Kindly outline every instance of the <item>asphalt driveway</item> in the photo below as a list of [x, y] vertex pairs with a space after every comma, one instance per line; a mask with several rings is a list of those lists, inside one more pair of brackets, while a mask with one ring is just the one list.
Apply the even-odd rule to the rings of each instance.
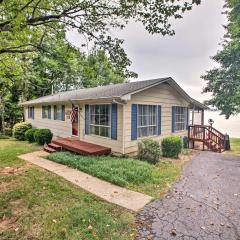
[[240, 240], [240, 157], [227, 156], [227, 155], [209, 152], [202, 152], [186, 165], [181, 178], [170, 190], [168, 194], [161, 200], [156, 200], [145, 207], [138, 215], [138, 223], [139, 237], [136, 239], [148, 239], [179, 240], [177, 239], [186, 240], [198, 239], [217, 240]]

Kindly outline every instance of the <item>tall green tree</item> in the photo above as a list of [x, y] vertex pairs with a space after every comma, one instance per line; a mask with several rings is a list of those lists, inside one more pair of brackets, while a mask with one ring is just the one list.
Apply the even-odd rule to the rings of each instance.
[[218, 63], [219, 67], [213, 69], [207, 72], [207, 74], [201, 77], [207, 81], [207, 85], [203, 91], [212, 93], [212, 98], [206, 103], [209, 105], [215, 107], [228, 119], [232, 115], [240, 113], [240, 0], [226, 0], [226, 4], [225, 6], [228, 19], [228, 23], [226, 27], [226, 33], [224, 37], [224, 41], [222, 45], [223, 49], [216, 54], [212, 59]]
[[152, 34], [157, 33], [173, 35], [174, 33], [169, 22], [170, 18], [181, 18], [183, 12], [191, 9], [195, 4], [199, 4], [201, 0], [187, 0], [183, 1], [175, 0], [168, 0], [164, 1], [154, 0], [120, 0], [116, 1], [112, 0], [108, 1], [104, 0], [17, 0], [0, 0], [0, 54], [17, 53], [26, 53], [45, 50], [43, 43], [53, 38], [54, 39], [59, 32], [64, 32], [71, 28], [76, 28], [86, 41], [83, 41], [83, 46], [87, 42], [92, 42], [97, 46], [107, 52], [112, 62], [123, 68], [129, 66], [130, 62], [122, 47], [123, 40], [111, 37], [110, 29], [120, 29], [124, 28], [130, 19], [143, 24], [148, 32]]
[[[194, 5], [200, 4], [201, 0], [168, 0], [164, 1], [154, 0], [121, 0], [117, 1], [91, 0], [0, 0], [0, 90], [1, 94], [0, 109], [3, 123], [5, 119], [14, 122], [19, 116], [12, 116], [11, 112], [16, 112], [17, 100], [26, 100], [49, 93], [53, 87], [54, 91], [70, 89], [74, 86], [88, 87], [113, 83], [122, 82], [127, 78], [136, 76], [136, 74], [128, 70], [131, 63], [122, 47], [123, 40], [111, 36], [111, 29], [123, 29], [130, 19], [143, 24], [148, 32], [152, 34], [157, 33], [164, 35], [173, 35], [174, 31], [171, 27], [169, 20], [173, 18], [181, 18], [184, 12], [192, 9]], [[66, 42], [65, 33], [70, 29], [77, 29], [82, 37], [82, 47], [78, 50]], [[88, 55], [84, 54], [89, 43], [94, 46], [94, 50]]]

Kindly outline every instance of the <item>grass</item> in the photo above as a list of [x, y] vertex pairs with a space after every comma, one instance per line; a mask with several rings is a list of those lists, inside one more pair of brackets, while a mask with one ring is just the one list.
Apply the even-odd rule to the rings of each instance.
[[[56, 240], [67, 239], [71, 240], [84, 239], [111, 239], [115, 240], [132, 239], [134, 234], [134, 215], [128, 211], [117, 206], [106, 202], [88, 193], [55, 175], [28, 164], [17, 158], [18, 155], [40, 149], [36, 145], [17, 141], [11, 139], [0, 139], [0, 239], [11, 239], [15, 240], [32, 239], [47, 239]], [[13, 174], [4, 174], [4, 170], [13, 168], [18, 171]]]
[[174, 182], [179, 175], [182, 167], [182, 163], [175, 163], [168, 161], [162, 161], [155, 165], [150, 164], [146, 162], [135, 159], [125, 158], [120, 158], [108, 156], [86, 156], [76, 155], [72, 153], [66, 152], [60, 152], [48, 156], [48, 159], [74, 168], [90, 174], [97, 177], [105, 180], [117, 185], [148, 194], [154, 197], [160, 197], [166, 189], [173, 182]]
[[240, 138], [231, 138], [230, 141], [231, 146], [231, 150], [226, 152], [228, 154], [230, 154], [236, 156], [240, 156]]

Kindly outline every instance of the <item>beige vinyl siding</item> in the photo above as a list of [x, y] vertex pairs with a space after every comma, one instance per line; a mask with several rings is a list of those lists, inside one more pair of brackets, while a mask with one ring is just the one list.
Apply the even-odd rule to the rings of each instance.
[[[137, 152], [137, 144], [140, 139], [132, 141], [131, 138], [131, 104], [138, 104], [161, 105], [162, 114], [161, 123], [161, 136], [148, 137], [158, 140], [161, 140], [164, 136], [172, 135], [172, 106], [177, 106], [188, 107], [188, 101], [187, 103], [180, 94], [167, 83], [164, 83], [132, 95], [130, 100], [123, 106], [122, 104], [118, 104], [118, 113], [117, 136], [117, 141], [110, 138], [94, 135], [85, 135], [85, 104], [111, 104], [113, 100], [89, 100], [78, 102], [80, 104], [74, 103], [79, 106], [80, 111], [79, 118], [80, 122], [79, 129], [79, 139], [84, 141], [112, 148], [112, 152], [128, 154]], [[35, 106], [35, 119], [33, 120], [27, 118], [27, 106], [25, 109], [25, 113], [26, 121], [30, 122], [34, 127], [41, 128], [48, 128], [53, 132], [54, 136], [70, 137], [72, 132], [72, 125], [69, 116], [65, 115], [65, 121], [53, 120], [53, 103], [52, 108], [51, 120], [47, 119], [42, 119], [42, 109], [41, 105]], [[176, 132], [173, 134], [183, 136], [188, 134], [185, 129], [184, 131]], [[71, 111], [71, 104], [65, 104], [65, 113]], [[124, 127], [123, 124], [123, 113], [124, 115]]]
[[[162, 114], [161, 121], [161, 136], [146, 137], [151, 138], [158, 140], [162, 140], [160, 139], [166, 136], [172, 135], [172, 106], [180, 106], [187, 107], [188, 103], [170, 86], [167, 84], [161, 84], [151, 88], [135, 94], [131, 96], [131, 101], [128, 102], [125, 107], [125, 152], [126, 154], [136, 152], [137, 150], [137, 144], [140, 139], [135, 140], [131, 141], [131, 104], [142, 104], [157, 105], [161, 105]], [[182, 136], [187, 135], [187, 131], [182, 131], [176, 132], [173, 134]]]
[[[67, 118], [66, 113], [67, 111], [71, 110], [71, 105], [69, 104], [62, 104], [62, 103], [58, 105], [65, 105], [65, 121], [58, 120], [54, 120], [53, 118], [54, 114], [54, 108], [53, 106], [58, 104], [52, 104], [51, 107], [51, 119], [44, 118], [43, 120], [42, 115], [42, 106], [40, 105], [35, 105], [34, 108], [34, 119], [28, 119], [28, 109], [26, 106], [25, 111], [25, 117], [26, 121], [31, 123], [34, 128], [47, 128], [51, 130], [54, 136], [67, 137], [71, 136], [71, 122], [70, 118]], [[46, 104], [49, 105], [51, 104]]]
[[81, 140], [92, 143], [107, 147], [109, 147], [113, 150], [111, 152], [122, 153], [123, 148], [122, 150], [123, 144], [122, 146], [123, 141], [122, 132], [123, 134], [122, 127], [122, 118], [123, 120], [122, 113], [122, 105], [118, 104], [117, 111], [118, 111], [117, 116], [118, 116], [117, 125], [117, 140], [116, 140], [109, 138], [96, 135], [92, 135], [90, 134], [86, 135], [85, 132], [85, 104], [110, 104], [113, 102], [102, 102], [100, 101], [96, 103], [97, 102], [88, 101], [90, 102], [81, 103], [80, 106], [81, 111], [80, 112], [80, 140]]

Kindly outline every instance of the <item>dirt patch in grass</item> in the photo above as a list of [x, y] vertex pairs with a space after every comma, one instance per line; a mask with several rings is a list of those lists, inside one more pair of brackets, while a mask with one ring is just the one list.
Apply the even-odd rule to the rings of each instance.
[[20, 173], [25, 170], [24, 169], [23, 167], [3, 167], [5, 168], [0, 168], [0, 174], [6, 175], [10, 175]]
[[0, 222], [0, 234], [7, 230], [12, 230], [16, 231], [18, 230], [16, 222], [17, 222], [18, 218], [17, 216], [7, 217], [6, 218], [5, 214]]
[[176, 164], [180, 164], [180, 165], [184, 164], [189, 161], [195, 156], [201, 153], [200, 152], [199, 150], [189, 149], [183, 149], [183, 152], [178, 156], [180, 157], [176, 159], [170, 158], [163, 158], [163, 160], [172, 162], [172, 163]]

